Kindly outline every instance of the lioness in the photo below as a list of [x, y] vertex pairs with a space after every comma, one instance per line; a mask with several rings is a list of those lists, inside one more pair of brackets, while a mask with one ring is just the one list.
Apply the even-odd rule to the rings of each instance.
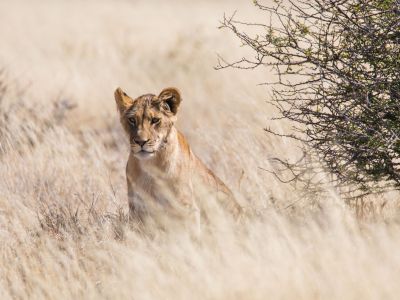
[[200, 226], [200, 199], [196, 199], [196, 188], [209, 190], [226, 204], [236, 217], [242, 209], [234, 199], [231, 192], [221, 180], [210, 170], [204, 164], [193, 152], [184, 136], [174, 126], [177, 119], [177, 112], [182, 99], [179, 91], [175, 88], [166, 88], [157, 96], [153, 94], [146, 94], [134, 99], [128, 96], [121, 88], [117, 88], [114, 95], [120, 115], [120, 120], [124, 129], [129, 136], [130, 148], [130, 153], [126, 169], [130, 217], [135, 218], [143, 222], [149, 211], [149, 205], [157, 204], [174, 211], [181, 209], [192, 212], [198, 226]]

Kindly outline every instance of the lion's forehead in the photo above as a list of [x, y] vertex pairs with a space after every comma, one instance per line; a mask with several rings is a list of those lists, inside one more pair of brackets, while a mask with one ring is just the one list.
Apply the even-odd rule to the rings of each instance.
[[148, 105], [150, 105], [153, 99], [157, 97], [153, 94], [144, 94], [146, 95], [139, 96], [136, 101], [138, 101], [138, 100]]
[[158, 106], [156, 106], [154, 101], [156, 98], [156, 96], [152, 94], [147, 94], [139, 97], [135, 99], [134, 103], [130, 109], [128, 110], [127, 115], [133, 116], [135, 115], [138, 117], [152, 117], [155, 113], [159, 112]]

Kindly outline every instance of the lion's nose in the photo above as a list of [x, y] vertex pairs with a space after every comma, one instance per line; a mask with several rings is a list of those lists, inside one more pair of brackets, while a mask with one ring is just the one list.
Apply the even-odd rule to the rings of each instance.
[[146, 139], [148, 140], [138, 139], [134, 139], [135, 143], [136, 143], [142, 147], [150, 140]]

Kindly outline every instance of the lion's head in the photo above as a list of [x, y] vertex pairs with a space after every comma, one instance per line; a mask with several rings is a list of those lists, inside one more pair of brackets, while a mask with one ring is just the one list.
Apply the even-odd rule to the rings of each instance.
[[181, 100], [181, 96], [178, 90], [174, 88], [165, 88], [158, 96], [151, 94], [146, 94], [134, 99], [128, 96], [121, 88], [117, 88], [114, 95], [120, 115], [121, 124], [129, 135], [131, 150], [135, 156], [140, 159], [145, 159], [154, 156], [167, 142], [170, 131], [176, 120], [176, 116]]

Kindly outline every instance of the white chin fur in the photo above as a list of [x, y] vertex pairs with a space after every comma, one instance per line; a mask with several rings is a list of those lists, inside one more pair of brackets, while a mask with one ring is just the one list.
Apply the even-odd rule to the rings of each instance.
[[155, 153], [153, 151], [152, 153], [148, 152], [141, 151], [139, 152], [134, 154], [135, 157], [142, 160], [146, 160], [151, 158], [153, 157]]

